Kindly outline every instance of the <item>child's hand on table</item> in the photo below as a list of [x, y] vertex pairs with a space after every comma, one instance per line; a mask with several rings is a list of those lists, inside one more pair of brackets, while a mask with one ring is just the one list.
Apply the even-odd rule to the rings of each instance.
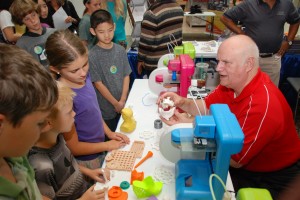
[[80, 200], [105, 200], [105, 190], [107, 189], [99, 190], [94, 190], [95, 185], [91, 186], [79, 199]]
[[114, 150], [119, 149], [125, 146], [126, 144], [123, 140], [121, 141], [116, 140], [112, 139], [113, 140], [110, 140], [106, 142], [107, 144], [107, 151], [111, 151]]
[[119, 141], [123, 141], [125, 144], [129, 144], [130, 142], [129, 138], [125, 135], [118, 132], [112, 132], [112, 134], [108, 135], [109, 138], [115, 140]]

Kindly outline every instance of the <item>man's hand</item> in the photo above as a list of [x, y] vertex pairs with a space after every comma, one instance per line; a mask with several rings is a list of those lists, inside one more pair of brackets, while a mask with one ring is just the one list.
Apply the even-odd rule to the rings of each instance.
[[186, 113], [181, 113], [176, 109], [173, 116], [168, 120], [167, 120], [162, 117], [160, 117], [162, 121], [166, 124], [170, 126], [180, 123], [192, 123], [194, 119], [195, 118], [190, 116]]
[[161, 103], [164, 98], [170, 97], [170, 101], [171, 99], [174, 103], [175, 108], [176, 107], [180, 107], [179, 108], [183, 105], [184, 101], [184, 98], [173, 92], [165, 92], [167, 93], [163, 93], [158, 99], [156, 103], [159, 104]]
[[141, 75], [143, 70], [144, 62], [140, 61], [138, 61], [137, 66], [138, 74]]
[[282, 57], [289, 48], [290, 45], [289, 45], [287, 41], [284, 40], [284, 42], [283, 40], [280, 48], [278, 52], [277, 51], [277, 55]]

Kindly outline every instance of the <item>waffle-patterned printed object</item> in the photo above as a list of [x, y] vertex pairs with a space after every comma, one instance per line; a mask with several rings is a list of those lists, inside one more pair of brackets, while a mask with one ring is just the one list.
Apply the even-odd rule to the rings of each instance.
[[112, 170], [130, 171], [133, 169], [136, 158], [135, 152], [129, 151], [115, 150], [110, 153], [112, 154], [107, 155], [105, 159], [106, 161], [106, 167]]
[[142, 157], [145, 145], [145, 142], [143, 141], [134, 141], [131, 147], [130, 151], [135, 152], [137, 158], [141, 158]]

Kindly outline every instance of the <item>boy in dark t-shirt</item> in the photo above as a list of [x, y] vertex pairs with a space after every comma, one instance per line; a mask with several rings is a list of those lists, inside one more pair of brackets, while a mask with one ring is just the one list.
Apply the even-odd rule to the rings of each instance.
[[[28, 156], [30, 164], [32, 165], [35, 171], [37, 183], [41, 193], [44, 196], [51, 199], [69, 199], [71, 200], [80, 198], [85, 199], [99, 199], [99, 197], [104, 197], [104, 190], [93, 191], [94, 185], [88, 189], [88, 184], [84, 179], [83, 174], [96, 181], [103, 182], [105, 180], [101, 178], [104, 171], [97, 169], [91, 169], [78, 165], [74, 157], [66, 146], [64, 138], [60, 133], [70, 131], [74, 122], [75, 113], [73, 110], [73, 98], [75, 94], [71, 89], [58, 82], [59, 97], [57, 102], [52, 109], [50, 114], [46, 119], [46, 125], [42, 133], [40, 138], [35, 145], [30, 151]], [[109, 171], [105, 170], [107, 176], [109, 179]]]

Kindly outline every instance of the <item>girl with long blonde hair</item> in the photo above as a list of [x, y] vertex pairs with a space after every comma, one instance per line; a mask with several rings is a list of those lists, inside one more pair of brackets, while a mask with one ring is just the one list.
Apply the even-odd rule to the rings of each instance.
[[125, 0], [104, 0], [102, 1], [101, 2], [101, 9], [103, 9], [109, 11], [112, 16], [114, 22], [116, 27], [115, 30], [114, 35], [113, 42], [122, 45], [125, 49], [127, 46], [126, 37], [125, 26], [127, 14], [127, 4]]

